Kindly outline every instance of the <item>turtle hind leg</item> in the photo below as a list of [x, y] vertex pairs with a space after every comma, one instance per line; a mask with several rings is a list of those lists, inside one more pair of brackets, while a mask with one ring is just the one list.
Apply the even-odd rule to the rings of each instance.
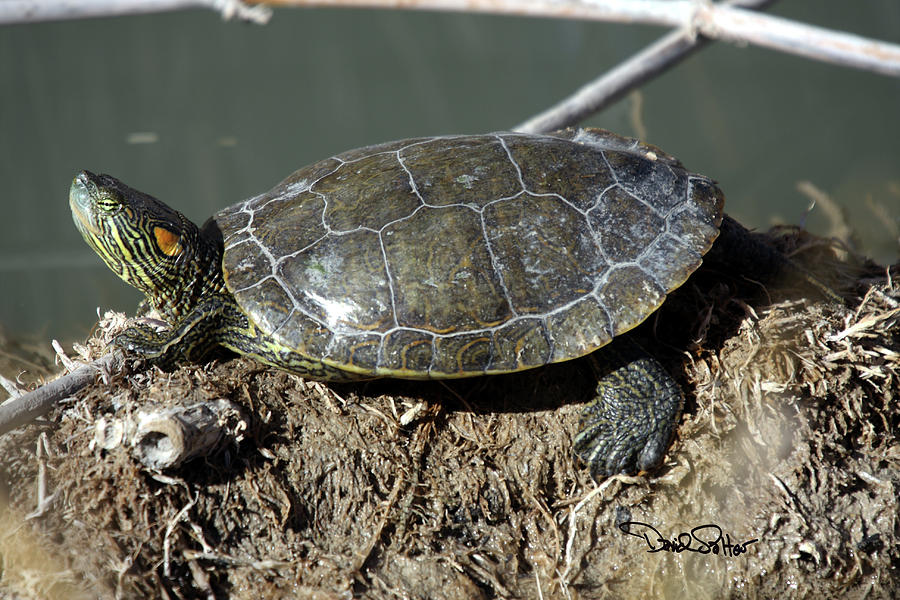
[[847, 304], [839, 293], [811, 272], [765, 241], [760, 234], [753, 233], [736, 221], [726, 215], [721, 223], [720, 234], [713, 246], [704, 258], [704, 263], [714, 265], [718, 268], [733, 273], [737, 273], [754, 280], [771, 281], [783, 277], [793, 282], [799, 283], [808, 289], [814, 289], [825, 299], [841, 305]]
[[588, 464], [593, 477], [650, 470], [660, 464], [671, 441], [683, 407], [683, 395], [681, 389], [660, 363], [633, 345], [616, 356], [609, 350], [601, 350], [599, 360], [607, 373], [599, 379], [596, 398], [586, 406], [581, 417], [580, 428], [574, 440], [574, 448], [577, 455]]

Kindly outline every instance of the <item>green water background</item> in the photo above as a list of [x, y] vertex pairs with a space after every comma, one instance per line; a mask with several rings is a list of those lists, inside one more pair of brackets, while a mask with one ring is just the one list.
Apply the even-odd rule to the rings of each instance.
[[[66, 194], [72, 177], [80, 168], [109, 173], [171, 204], [199, 222], [218, 209], [265, 190], [298, 167], [349, 148], [410, 136], [494, 131], [509, 128], [544, 109], [665, 33], [656, 27], [435, 13], [280, 9], [266, 27], [221, 21], [215, 13], [204, 11], [0, 27], [0, 330], [9, 335], [70, 340], [85, 336], [95, 322], [97, 307], [133, 311], [139, 296], [108, 271], [73, 229]], [[861, 250], [884, 264], [897, 262], [900, 219], [900, 80], [818, 63], [761, 49], [717, 43], [642, 88], [639, 115], [648, 140], [677, 156], [691, 169], [715, 177], [726, 192], [728, 212], [749, 226], [768, 227], [772, 222], [804, 223], [813, 233], [828, 234], [832, 226], [821, 209], [804, 218], [809, 200], [795, 189], [798, 181], [810, 180], [842, 206]], [[787, 0], [776, 5], [771, 13], [900, 44], [900, 4], [895, 0]], [[633, 97], [615, 105], [584, 123], [636, 136]]]

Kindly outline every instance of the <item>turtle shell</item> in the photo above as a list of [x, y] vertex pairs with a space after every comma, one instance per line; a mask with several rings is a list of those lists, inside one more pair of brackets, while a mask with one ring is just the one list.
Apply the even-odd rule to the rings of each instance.
[[412, 378], [445, 378], [517, 371], [586, 355], [642, 322], [696, 269], [717, 236], [722, 217], [723, 195], [711, 179], [687, 172], [677, 160], [654, 147], [601, 130], [581, 129], [534, 135], [513, 133], [409, 139], [350, 151], [300, 169], [270, 191], [226, 209], [214, 216], [224, 239], [223, 268], [227, 286], [249, 318], [279, 346], [353, 373]]

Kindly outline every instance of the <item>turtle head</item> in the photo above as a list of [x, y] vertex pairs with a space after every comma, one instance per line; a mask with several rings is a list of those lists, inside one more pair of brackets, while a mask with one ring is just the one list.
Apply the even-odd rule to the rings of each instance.
[[199, 229], [186, 217], [153, 197], [133, 189], [111, 176], [82, 171], [74, 179], [70, 188], [69, 201], [75, 224], [85, 240], [100, 256], [113, 272], [126, 282], [144, 293], [152, 304], [169, 316], [177, 316], [182, 310], [184, 288], [191, 287], [199, 241]]

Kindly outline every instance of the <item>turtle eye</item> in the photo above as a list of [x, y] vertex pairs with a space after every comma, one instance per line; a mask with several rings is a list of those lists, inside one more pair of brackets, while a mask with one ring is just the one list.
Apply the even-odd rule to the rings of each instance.
[[99, 189], [97, 194], [95, 196], [95, 204], [97, 209], [107, 214], [115, 214], [123, 208], [124, 204], [122, 198], [114, 191], [103, 189]]

